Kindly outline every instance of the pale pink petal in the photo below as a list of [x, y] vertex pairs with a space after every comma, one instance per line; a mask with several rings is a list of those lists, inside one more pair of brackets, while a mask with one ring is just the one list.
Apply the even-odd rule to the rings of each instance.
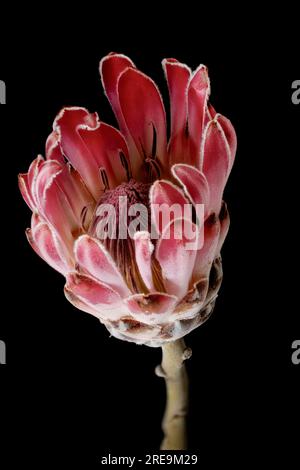
[[187, 114], [188, 110], [187, 103], [187, 90], [191, 74], [191, 70], [186, 65], [179, 62], [175, 59], [164, 59], [162, 63], [167, 81], [168, 85], [170, 100], [171, 122], [171, 134], [168, 148], [169, 156], [169, 165], [180, 161], [184, 161], [188, 154], [187, 123]]
[[44, 161], [40, 154], [31, 164], [27, 174], [19, 174], [18, 177], [19, 188], [24, 199], [32, 211], [36, 210], [36, 206], [37, 206], [34, 193], [35, 181], [42, 165]]
[[89, 128], [94, 129], [98, 127], [99, 123], [98, 117], [96, 113], [92, 114], [83, 108], [71, 107], [73, 108], [65, 108], [59, 113], [54, 122], [53, 127], [54, 131], [58, 134], [62, 151], [65, 157], [69, 160], [72, 165], [80, 174], [93, 196], [97, 199], [101, 191], [101, 182], [97, 163], [91, 150], [86, 144], [79, 133], [79, 129], [84, 129]]
[[62, 151], [59, 139], [59, 136], [56, 131], [53, 131], [48, 137], [46, 143], [46, 159], [51, 160], [56, 160], [60, 162], [61, 163], [65, 163], [65, 160]]
[[122, 297], [130, 295], [130, 291], [115, 263], [103, 245], [97, 240], [87, 235], [82, 235], [75, 243], [74, 251], [76, 260], [79, 265], [90, 274], [100, 281], [104, 282], [121, 295]]
[[63, 165], [63, 169], [61, 173], [57, 175], [56, 180], [57, 185], [62, 194], [64, 195], [68, 203], [68, 208], [72, 211], [78, 230], [83, 229], [87, 229], [91, 220], [92, 214], [93, 216], [96, 201], [88, 190], [79, 174], [69, 163], [65, 165]]
[[209, 103], [207, 105], [207, 120], [206, 124], [213, 119], [214, 119], [217, 113], [213, 106]]
[[76, 308], [82, 311], [90, 314], [94, 316], [100, 320], [102, 320], [106, 318], [104, 312], [100, 310], [97, 310], [97, 308], [93, 307], [85, 302], [74, 294], [66, 285], [64, 289], [65, 296], [70, 303]]
[[134, 233], [135, 254], [136, 262], [143, 281], [150, 292], [154, 290], [154, 287], [152, 273], [152, 255], [154, 247], [151, 241], [151, 237], [149, 232], [143, 231]]
[[[156, 247], [156, 258], [160, 264], [164, 283], [167, 293], [175, 295], [180, 299], [187, 293], [197, 254], [196, 243], [196, 236], [198, 233], [198, 228], [188, 220], [176, 219], [170, 223], [170, 227], [166, 227]], [[192, 239], [191, 234], [196, 234]]]
[[226, 237], [229, 230], [230, 222], [230, 218], [226, 203], [223, 200], [219, 217], [221, 226], [220, 227], [220, 232], [218, 244], [216, 251], [218, 255], [219, 254]]
[[36, 206], [42, 214], [41, 202], [44, 200], [46, 192], [48, 188], [53, 182], [53, 181], [57, 175], [61, 174], [63, 170], [63, 166], [58, 162], [54, 160], [50, 160], [43, 163], [39, 168], [37, 176], [34, 180], [34, 183], [32, 189], [34, 200], [35, 198]]
[[129, 68], [135, 68], [135, 66], [129, 58], [122, 54], [110, 53], [101, 60], [100, 65], [100, 73], [103, 86], [108, 99], [112, 107], [118, 122], [120, 129], [126, 140], [130, 155], [132, 171], [134, 177], [137, 178], [140, 176], [141, 162], [142, 164], [141, 157], [134, 141], [128, 130], [121, 108], [120, 104], [118, 88], [118, 82], [120, 77], [125, 70]]
[[70, 188], [72, 184], [69, 180], [68, 168], [53, 160], [47, 160], [42, 167], [36, 181], [36, 197], [38, 210], [42, 217], [56, 230], [71, 253], [74, 240], [83, 230], [82, 223], [80, 216], [80, 206], [75, 211], [75, 206], [78, 201], [75, 197], [72, 201], [72, 195], [75, 195], [75, 190], [71, 193]]
[[219, 213], [221, 206], [222, 196], [229, 172], [230, 165], [231, 153], [225, 134], [218, 120], [218, 114], [213, 121], [210, 121], [205, 130], [203, 140], [201, 151], [201, 168], [208, 182], [210, 191], [210, 209], [217, 214]]
[[[129, 180], [131, 176], [131, 171], [129, 154], [126, 142], [121, 133], [113, 127], [102, 122], [99, 123], [97, 128], [81, 128], [77, 130], [79, 134], [86, 146], [92, 154], [97, 166], [98, 172], [101, 176], [103, 185], [105, 186], [105, 178], [107, 177], [109, 188], [111, 189], [117, 186], [123, 182]], [[103, 169], [105, 172], [105, 177], [102, 173]], [[99, 184], [99, 190], [101, 190], [101, 186]]]
[[36, 226], [40, 224], [41, 223], [45, 223], [45, 221], [37, 212], [33, 212], [31, 218], [31, 229], [34, 230]]
[[187, 90], [191, 74], [190, 68], [174, 59], [164, 59], [162, 63], [168, 85], [170, 98], [171, 118], [171, 138], [184, 130], [187, 122]]
[[136, 69], [129, 68], [121, 74], [118, 83], [118, 89], [120, 105], [129, 133], [130, 133], [141, 156], [145, 160], [158, 160], [158, 165], [164, 167], [166, 163], [167, 152], [166, 133], [166, 117], [163, 102], [160, 94], [154, 82], [148, 77]]
[[120, 105], [117, 86], [118, 86], [118, 81], [120, 76], [128, 67], [135, 68], [134, 64], [129, 58], [122, 54], [110, 53], [101, 60], [99, 70], [100, 68], [100, 74], [104, 90], [111, 105], [113, 109], [120, 126], [121, 130], [124, 130], [125, 124]]
[[219, 240], [220, 232], [220, 222], [218, 218], [213, 214], [206, 220], [204, 227], [204, 242], [202, 248], [197, 252], [197, 256], [193, 272], [193, 282], [196, 283], [201, 279], [207, 277], [212, 263], [216, 257], [218, 253], [217, 249]]
[[31, 230], [29, 228], [26, 233], [29, 242], [35, 251], [52, 267], [64, 275], [72, 268], [72, 264], [66, 252], [64, 258], [63, 253], [64, 255], [63, 248], [59, 245], [59, 241], [55, 234], [46, 223], [40, 223]]
[[231, 159], [230, 157], [229, 173], [233, 165], [237, 148], [237, 138], [234, 127], [233, 126], [229, 119], [219, 114], [218, 115], [218, 121], [221, 126], [223, 130], [230, 149]]
[[207, 68], [201, 64], [193, 74], [190, 81], [188, 91], [188, 129], [190, 145], [190, 162], [193, 162], [195, 166], [199, 168], [200, 160], [200, 153], [201, 139], [204, 128], [205, 116], [207, 107], [207, 103], [210, 92], [210, 86]]
[[31, 189], [31, 191], [33, 199], [35, 198], [35, 183], [39, 173], [44, 163], [44, 158], [40, 155], [38, 155], [38, 156], [31, 164], [28, 171], [28, 183]]
[[209, 202], [210, 196], [208, 183], [205, 176], [201, 171], [196, 168], [189, 165], [183, 164], [175, 164], [171, 170], [173, 175], [179, 182], [183, 187], [185, 194], [187, 195], [194, 205], [199, 204], [204, 204], [204, 210], [206, 216], [209, 211]]
[[156, 292], [148, 294], [139, 294], [133, 295], [124, 300], [129, 310], [136, 320], [141, 321], [145, 323], [150, 323], [161, 322], [169, 316], [173, 311], [175, 307], [178, 300], [176, 296], [170, 295], [163, 293]]
[[158, 180], [151, 186], [149, 196], [151, 207], [151, 220], [159, 234], [161, 233], [170, 222], [176, 218], [184, 217], [188, 218], [192, 218], [191, 205], [179, 187], [168, 181], [162, 180]]
[[35, 207], [35, 204], [33, 198], [32, 199], [31, 189], [28, 182], [28, 173], [18, 174], [18, 180], [19, 188], [23, 198], [31, 210], [34, 211]]
[[95, 200], [87, 189], [79, 174], [69, 163], [63, 164], [55, 160], [47, 160], [44, 164], [40, 166], [38, 175], [33, 188], [33, 192], [36, 202], [36, 206], [45, 219], [48, 217], [46, 205], [46, 195], [50, 192], [56, 192], [61, 202], [59, 207], [64, 207], [65, 217], [74, 219], [74, 223], [78, 228], [85, 224], [86, 225], [88, 220], [93, 212], [95, 204]]
[[91, 307], [99, 312], [99, 316], [111, 319], [119, 318], [123, 314], [128, 314], [128, 310], [122, 301], [120, 295], [107, 285], [97, 280], [86, 275], [75, 272], [68, 274], [66, 277], [67, 281], [66, 286], [66, 290], [76, 296], [80, 300], [90, 307]]

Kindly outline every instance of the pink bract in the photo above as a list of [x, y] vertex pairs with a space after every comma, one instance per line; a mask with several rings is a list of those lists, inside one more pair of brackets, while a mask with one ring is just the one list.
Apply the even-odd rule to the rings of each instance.
[[[103, 87], [119, 123], [119, 130], [99, 120], [97, 113], [89, 113], [85, 108], [71, 107], [62, 109], [54, 121], [53, 130], [46, 142], [46, 159], [39, 156], [31, 163], [27, 174], [19, 174], [19, 186], [24, 199], [32, 211], [31, 227], [26, 233], [32, 247], [47, 263], [66, 277], [65, 294], [68, 300], [78, 308], [97, 317], [115, 337], [151, 346], [158, 346], [182, 337], [206, 320], [212, 311], [222, 278], [221, 248], [229, 227], [229, 214], [222, 199], [224, 188], [233, 164], [236, 150], [236, 134], [229, 120], [217, 113], [209, 103], [210, 85], [207, 68], [201, 65], [193, 72], [185, 65], [174, 59], [165, 59], [162, 64], [168, 84], [170, 99], [170, 137], [167, 142], [166, 115], [162, 98], [155, 83], [136, 68], [132, 61], [124, 55], [112, 53], [101, 59], [100, 71]], [[96, 211], [104, 202], [114, 201], [119, 194], [129, 196], [133, 201], [146, 203], [159, 235], [155, 241], [147, 230], [136, 231], [133, 239], [107, 242], [98, 239], [95, 231]], [[176, 239], [176, 233], [183, 222], [182, 218], [172, 219], [166, 228], [155, 212], [155, 204], [205, 204], [204, 245], [196, 250], [186, 250], [186, 238]], [[192, 219], [188, 221], [193, 229], [200, 230]], [[163, 236], [166, 229], [171, 230], [169, 239]]]

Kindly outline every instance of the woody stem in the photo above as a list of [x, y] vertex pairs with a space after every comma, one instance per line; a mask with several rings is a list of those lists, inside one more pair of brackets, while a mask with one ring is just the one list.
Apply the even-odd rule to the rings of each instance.
[[173, 342], [165, 343], [162, 347], [162, 363], [156, 370], [157, 374], [164, 377], [166, 385], [166, 408], [162, 423], [162, 428], [164, 432], [164, 438], [161, 445], [161, 450], [183, 450], [187, 448], [186, 418], [188, 407], [188, 378], [184, 361], [191, 356], [191, 350], [186, 347], [183, 338]]

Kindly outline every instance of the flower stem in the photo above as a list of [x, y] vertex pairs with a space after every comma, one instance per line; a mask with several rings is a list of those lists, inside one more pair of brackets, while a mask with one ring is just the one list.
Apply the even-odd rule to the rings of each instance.
[[167, 399], [165, 412], [162, 424], [162, 428], [164, 432], [164, 438], [161, 445], [161, 450], [183, 450], [187, 448], [186, 418], [188, 407], [188, 378], [184, 361], [191, 356], [191, 350], [186, 347], [183, 338], [173, 342], [165, 343], [162, 347], [162, 364], [156, 369], [157, 375], [164, 377], [166, 385], [166, 391]]

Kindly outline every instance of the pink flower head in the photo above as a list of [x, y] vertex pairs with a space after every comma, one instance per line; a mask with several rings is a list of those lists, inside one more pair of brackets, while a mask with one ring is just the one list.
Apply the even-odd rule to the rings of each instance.
[[[39, 156], [32, 162], [27, 173], [19, 175], [20, 190], [32, 213], [31, 228], [27, 230], [27, 237], [32, 247], [47, 263], [66, 277], [65, 293], [68, 300], [78, 308], [97, 317], [116, 338], [154, 346], [182, 337], [206, 320], [212, 311], [222, 277], [220, 250], [229, 228], [229, 215], [222, 198], [225, 185], [233, 164], [236, 150], [236, 134], [230, 121], [216, 112], [209, 103], [210, 87], [207, 68], [201, 65], [193, 72], [185, 65], [174, 59], [163, 59], [163, 67], [168, 84], [170, 99], [170, 137], [167, 142], [166, 115], [162, 98], [154, 82], [136, 68], [130, 59], [123, 55], [112, 53], [102, 59], [100, 66], [101, 79], [107, 97], [118, 120], [119, 130], [99, 120], [97, 113], [89, 113], [86, 109], [77, 107], [64, 108], [55, 119], [52, 132], [46, 141], [46, 159]], [[149, 221], [142, 217], [142, 223], [134, 225], [135, 218], [132, 211], [136, 206], [144, 208]], [[121, 235], [121, 217], [127, 225], [132, 224], [132, 237]], [[203, 243], [195, 243], [189, 248], [191, 240], [183, 226], [195, 237], [203, 233]], [[113, 236], [99, 236], [99, 228], [106, 225], [113, 229]], [[125, 217], [119, 201], [127, 203]], [[198, 217], [197, 207], [203, 207], [202, 217]], [[175, 207], [176, 211], [167, 210]]]

